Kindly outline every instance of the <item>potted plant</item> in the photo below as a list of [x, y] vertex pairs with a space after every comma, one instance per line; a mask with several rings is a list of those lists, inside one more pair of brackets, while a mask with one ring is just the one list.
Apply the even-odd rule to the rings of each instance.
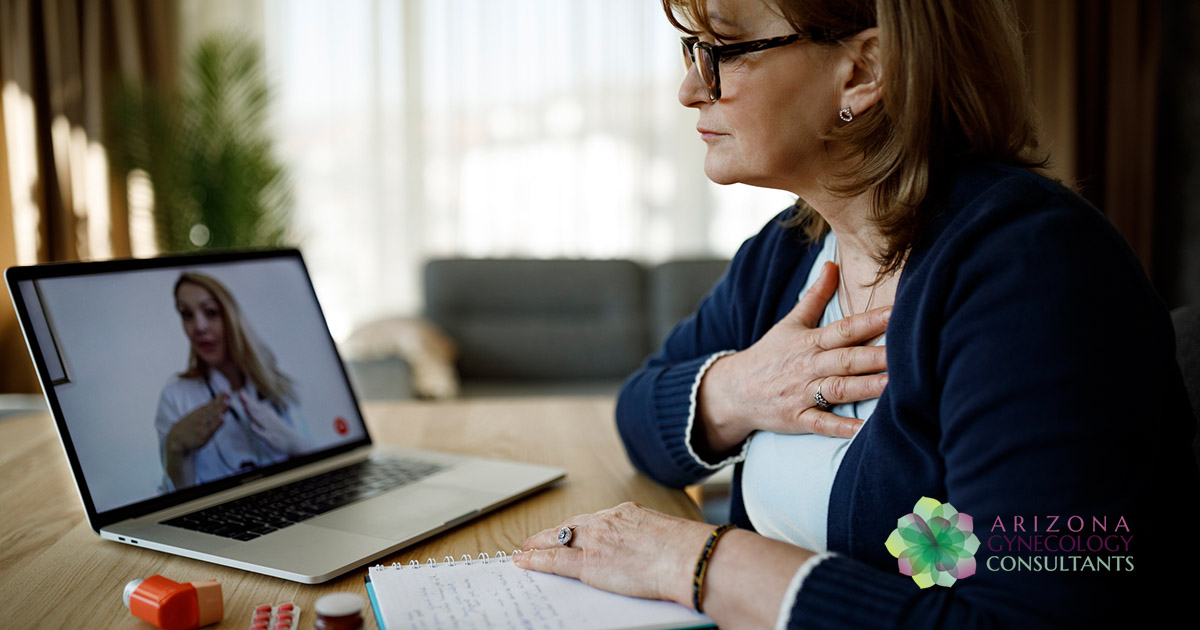
[[153, 193], [156, 236], [160, 250], [170, 252], [206, 249], [274, 247], [289, 244], [290, 185], [285, 169], [273, 153], [271, 140], [265, 131], [270, 95], [258, 46], [240, 37], [218, 34], [202, 40], [188, 59], [177, 87], [132, 83], [116, 86], [108, 145], [112, 164], [126, 174], [137, 168], [147, 173]]

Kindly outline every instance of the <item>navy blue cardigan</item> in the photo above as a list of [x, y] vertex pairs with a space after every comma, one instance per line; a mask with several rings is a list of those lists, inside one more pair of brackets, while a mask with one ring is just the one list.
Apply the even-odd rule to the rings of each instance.
[[[834, 482], [828, 517], [828, 544], [835, 557], [821, 562], [803, 583], [792, 612], [792, 627], [896, 627], [1057, 626], [1122, 618], [1144, 622], [1183, 601], [1163, 594], [1178, 586], [1159, 571], [1170, 563], [1195, 571], [1192, 520], [1200, 500], [1200, 481], [1189, 449], [1195, 425], [1175, 359], [1171, 320], [1126, 243], [1099, 212], [1064, 187], [1025, 170], [988, 163], [960, 165], [943, 189], [931, 227], [912, 251], [901, 276], [887, 333], [889, 385], [842, 462]], [[617, 406], [618, 427], [632, 462], [644, 473], [671, 487], [694, 483], [711, 473], [689, 456], [685, 433], [697, 369], [715, 352], [748, 348], [793, 307], [819, 249], [780, 223], [793, 213], [789, 209], [741, 247], [726, 273], [701, 304], [624, 385]], [[977, 574], [948, 587], [921, 588], [901, 574], [883, 542], [923, 495], [942, 501], [973, 517], [979, 542]], [[1132, 535], [1129, 552], [1133, 560], [1116, 560], [1109, 570], [1045, 571], [1000, 569], [1042, 555], [1044, 563], [1066, 554], [1005, 549], [1004, 534], [1027, 542], [1068, 533], [1062, 525], [1072, 516], [1091, 518], [1083, 535]], [[733, 521], [750, 528], [740, 501], [735, 473]], [[1031, 532], [1033, 516], [1040, 517], [1040, 532]], [[1027, 532], [1014, 532], [1018, 517]]]

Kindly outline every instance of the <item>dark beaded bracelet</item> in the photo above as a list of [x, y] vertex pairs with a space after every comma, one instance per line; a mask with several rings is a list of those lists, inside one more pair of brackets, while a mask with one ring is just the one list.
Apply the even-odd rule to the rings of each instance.
[[709, 560], [720, 537], [735, 527], [731, 524], [726, 524], [718, 527], [711, 533], [696, 564], [693, 582], [693, 596], [692, 601], [694, 609], [698, 612], [702, 612], [702, 590]]

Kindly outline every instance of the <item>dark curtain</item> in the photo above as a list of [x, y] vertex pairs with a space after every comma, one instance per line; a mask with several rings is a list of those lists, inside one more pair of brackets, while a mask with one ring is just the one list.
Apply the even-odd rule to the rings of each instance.
[[1159, 93], [1157, 187], [1157, 211], [1154, 218], [1154, 260], [1155, 284], [1169, 307], [1187, 304], [1200, 308], [1200, 106], [1200, 40], [1195, 35], [1200, 32], [1200, 3], [1193, 0], [1170, 0], [1163, 5], [1163, 35]]
[[1095, 0], [1081, 3], [1078, 50], [1080, 68], [1078, 92], [1079, 96], [1077, 178], [1081, 193], [1104, 211], [1129, 242], [1150, 275], [1154, 280], [1154, 231], [1156, 202], [1155, 175], [1157, 159], [1156, 140], [1162, 31], [1162, 0]]
[[1026, 34], [1025, 41], [1030, 68], [1032, 94], [1043, 117], [1043, 139], [1050, 150], [1052, 171], [1104, 212], [1130, 244], [1161, 294], [1163, 281], [1173, 270], [1156, 268], [1154, 261], [1162, 259], [1162, 222], [1155, 220], [1159, 202], [1155, 180], [1161, 153], [1157, 136], [1164, 25], [1162, 0], [1014, 0], [1014, 4]]
[[[166, 84], [174, 83], [177, 65], [177, 6], [173, 0], [0, 0], [0, 141], [0, 267], [49, 261], [129, 256], [131, 248], [125, 181], [109, 170], [103, 147], [104, 130], [111, 89], [119, 79], [143, 79]], [[0, 391], [35, 391], [37, 387], [10, 302], [6, 299], [0, 307]]]

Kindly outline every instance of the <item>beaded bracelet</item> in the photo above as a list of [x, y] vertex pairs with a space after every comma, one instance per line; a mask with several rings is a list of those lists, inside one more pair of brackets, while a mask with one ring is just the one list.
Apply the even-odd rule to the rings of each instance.
[[732, 524], [726, 524], [718, 527], [711, 533], [696, 564], [693, 582], [693, 596], [692, 601], [694, 609], [698, 612], [703, 612], [701, 599], [703, 584], [707, 569], [708, 563], [719, 538], [736, 526]]

